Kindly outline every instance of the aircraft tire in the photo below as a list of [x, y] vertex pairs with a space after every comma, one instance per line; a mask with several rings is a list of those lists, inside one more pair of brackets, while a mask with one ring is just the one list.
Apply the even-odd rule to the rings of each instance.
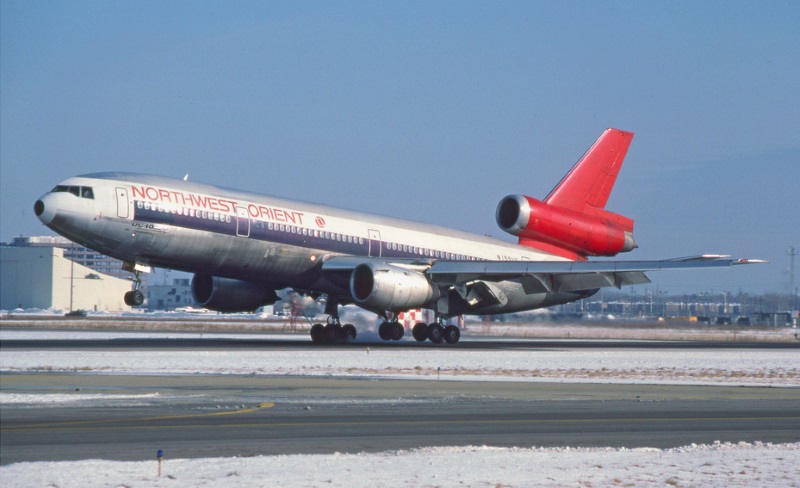
[[342, 328], [342, 338], [344, 342], [354, 342], [356, 338], [357, 334], [356, 327], [352, 324], [345, 324]]
[[325, 338], [325, 326], [320, 323], [316, 323], [311, 328], [310, 335], [313, 343], [319, 344], [324, 342]]
[[444, 329], [440, 324], [433, 323], [428, 326], [428, 339], [432, 342], [436, 344], [442, 344], [444, 337]]
[[378, 329], [378, 333], [381, 339], [385, 341], [391, 340], [390, 339], [390, 330], [391, 324], [388, 322], [382, 322], [379, 327]]
[[459, 328], [453, 325], [448, 325], [444, 330], [444, 340], [449, 344], [455, 344], [459, 341], [460, 337], [460, 332]]
[[329, 324], [324, 327], [324, 342], [330, 344], [334, 344], [338, 341], [340, 337], [341, 327], [337, 325], [333, 324]]
[[398, 322], [395, 322], [391, 324], [390, 334], [391, 336], [391, 340], [398, 341], [404, 336], [405, 331], [403, 325]]
[[124, 294], [124, 301], [125, 305], [129, 306], [133, 306], [132, 301], [131, 294], [132, 296], [132, 291], [129, 291]]
[[423, 342], [428, 339], [428, 325], [420, 322], [415, 325], [412, 330], [412, 334], [415, 340], [419, 342]]
[[135, 290], [130, 293], [130, 306], [139, 307], [143, 305], [145, 297], [143, 293], [139, 290]]

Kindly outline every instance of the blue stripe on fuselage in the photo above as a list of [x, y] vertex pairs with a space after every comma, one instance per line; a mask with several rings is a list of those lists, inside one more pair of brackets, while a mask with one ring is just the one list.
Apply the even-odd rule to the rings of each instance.
[[[134, 210], [134, 220], [151, 223], [161, 224], [231, 236], [236, 236], [312, 249], [317, 249], [357, 256], [369, 256], [369, 239], [365, 237], [346, 235], [274, 222], [268, 222], [216, 212], [203, 211], [187, 208], [168, 208], [145, 201], [135, 201]], [[457, 261], [466, 260], [477, 260], [468, 256], [452, 255], [444, 251], [426, 250], [417, 254], [413, 245], [409, 247], [410, 251], [403, 250], [404, 246], [381, 241], [381, 256], [385, 258], [406, 259], [436, 259]], [[243, 230], [249, 224], [249, 237]], [[437, 253], [441, 253], [441, 257], [433, 257]], [[242, 235], [237, 234], [237, 224], [238, 230]]]
[[[314, 249], [321, 249], [344, 254], [367, 256], [369, 247], [368, 239], [338, 234], [339, 239], [326, 238], [324, 232], [316, 231], [320, 234], [315, 235], [313, 230], [285, 224], [269, 223], [249, 218], [249, 238], [263, 241]], [[137, 201], [134, 207], [134, 220], [151, 223], [161, 224], [231, 236], [237, 236], [237, 219], [244, 220], [231, 215], [183, 208], [177, 209], [167, 209], [147, 202]]]

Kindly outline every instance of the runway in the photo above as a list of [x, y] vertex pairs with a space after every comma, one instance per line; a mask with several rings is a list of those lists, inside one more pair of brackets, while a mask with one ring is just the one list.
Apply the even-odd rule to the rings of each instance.
[[[421, 343], [407, 339], [402, 341], [362, 340], [352, 343], [329, 345], [311, 343], [310, 338], [296, 334], [271, 334], [264, 338], [257, 338], [250, 334], [242, 334], [242, 339], [228, 333], [225, 338], [214, 338], [219, 334], [185, 333], [178, 332], [176, 337], [127, 337], [110, 339], [74, 338], [64, 340], [14, 339], [2, 341], [2, 349], [37, 349], [41, 350], [62, 349], [104, 349], [113, 350], [136, 349], [195, 349], [208, 350], [231, 349], [259, 349], [264, 351], [294, 349], [331, 350], [370, 347], [374, 349], [393, 349], [397, 348], [414, 349], [469, 350], [556, 350], [565, 348], [576, 349], [680, 349], [684, 350], [699, 349], [767, 349], [800, 350], [800, 342], [762, 342], [639, 340], [532, 339], [514, 338], [493, 338], [471, 337], [453, 345], [438, 345], [427, 342]], [[192, 334], [197, 337], [185, 337]]]
[[674, 447], [696, 443], [759, 441], [778, 443], [800, 441], [800, 393], [797, 389], [727, 387], [484, 382], [452, 382], [358, 379], [219, 376], [148, 376], [65, 374], [4, 374], [3, 391], [33, 391], [40, 393], [105, 393], [129, 399], [70, 403], [55, 407], [4, 404], [0, 440], [1, 463], [90, 459], [151, 460], [159, 448], [172, 458], [188, 458], [375, 451], [451, 445], [542, 446]]
[[[774, 386], [797, 383], [797, 365], [784, 366], [797, 356], [782, 343], [756, 344], [599, 340], [501, 340], [471, 337], [455, 346], [440, 347], [412, 342], [317, 346], [292, 334], [260, 336], [176, 334], [142, 336], [134, 333], [78, 334], [68, 340], [47, 331], [40, 339], [6, 333], [0, 345], [3, 357], [0, 393], [14, 402], [3, 401], [0, 419], [0, 464], [84, 459], [149, 460], [161, 448], [170, 458], [237, 457], [279, 454], [376, 452], [430, 446], [486, 445], [512, 447], [670, 447], [718, 442], [800, 442], [800, 388]], [[663, 384], [663, 380], [682, 375], [689, 377], [681, 381], [724, 381], [723, 385]], [[650, 377], [662, 384], [648, 384]]]

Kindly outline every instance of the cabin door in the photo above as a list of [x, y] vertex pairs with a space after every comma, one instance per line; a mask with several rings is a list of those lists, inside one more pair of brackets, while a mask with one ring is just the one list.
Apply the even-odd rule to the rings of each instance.
[[125, 188], [116, 188], [117, 217], [127, 219], [129, 216], [129, 203], [127, 189]]

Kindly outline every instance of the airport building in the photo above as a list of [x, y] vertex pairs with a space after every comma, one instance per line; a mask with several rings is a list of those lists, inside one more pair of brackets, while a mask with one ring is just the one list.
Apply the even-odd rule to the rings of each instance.
[[195, 301], [192, 294], [191, 289], [190, 279], [186, 278], [175, 278], [171, 284], [150, 284], [147, 288], [147, 309], [151, 311], [158, 310], [169, 311], [185, 307], [190, 307], [195, 305]]
[[9, 245], [15, 247], [55, 247], [64, 249], [64, 257], [74, 261], [79, 264], [92, 269], [102, 274], [124, 279], [128, 279], [132, 276], [131, 273], [122, 269], [123, 262], [79, 245], [61, 236], [16, 236]]
[[[13, 310], [18, 308], [59, 309], [66, 311], [89, 310], [98, 310], [115, 312], [131, 310], [124, 302], [124, 294], [131, 289], [131, 281], [106, 274], [68, 258], [69, 251], [62, 246], [44, 245], [40, 242], [36, 245], [0, 245], [0, 310]], [[92, 258], [85, 261], [98, 262]]]

